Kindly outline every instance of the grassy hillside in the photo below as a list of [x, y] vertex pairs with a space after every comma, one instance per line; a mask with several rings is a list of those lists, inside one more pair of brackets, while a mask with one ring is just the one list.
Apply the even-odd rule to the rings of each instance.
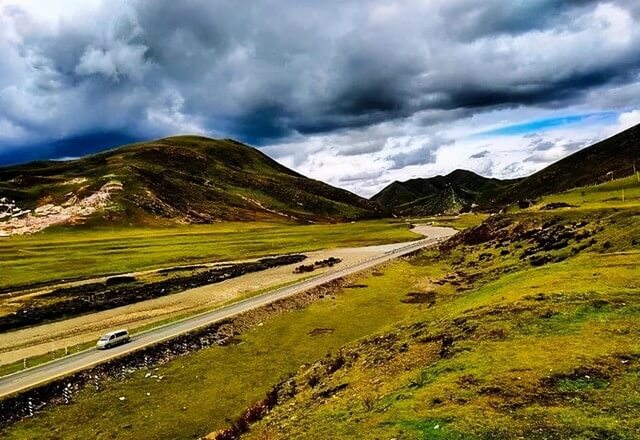
[[[279, 392], [278, 403], [263, 420], [253, 426], [243, 438], [258, 439], [300, 438], [305, 439], [359, 438], [448, 439], [631, 439], [640, 437], [640, 286], [637, 281], [640, 274], [640, 203], [636, 197], [634, 206], [618, 207], [600, 206], [557, 211], [529, 210], [491, 218], [482, 225], [458, 235], [439, 251], [424, 252], [410, 261], [411, 268], [398, 264], [384, 271], [388, 277], [402, 272], [408, 281], [394, 287], [406, 293], [405, 302], [413, 304], [417, 318], [410, 313], [393, 328], [345, 346], [326, 359], [304, 367]], [[434, 267], [440, 268], [446, 275], [434, 275]], [[327, 368], [340, 360], [340, 369]], [[599, 193], [604, 188], [597, 188], [585, 196]]]
[[41, 208], [31, 223], [41, 222], [43, 217], [71, 215], [66, 224], [81, 221], [90, 224], [136, 224], [207, 223], [223, 220], [249, 220], [284, 219], [296, 221], [329, 221], [381, 216], [377, 205], [346, 191], [300, 175], [269, 158], [258, 150], [231, 140], [216, 140], [193, 136], [180, 136], [123, 147], [77, 160], [61, 162], [36, 162], [24, 165], [0, 168], [0, 198], [15, 200], [17, 207], [22, 210]]
[[517, 180], [503, 180], [486, 178], [469, 171], [461, 170], [456, 170], [445, 176], [437, 176], [430, 178], [421, 178], [413, 179], [403, 182], [394, 182], [375, 195], [371, 199], [392, 210], [395, 214], [405, 216], [419, 216], [439, 214], [453, 214], [468, 210], [474, 205], [489, 205], [505, 189], [517, 182]]
[[[101, 383], [99, 392], [88, 386], [75, 396], [71, 405], [51, 406], [40, 415], [20, 423], [2, 433], [9, 440], [51, 436], [55, 438], [191, 438], [229, 426], [250, 406], [252, 415], [262, 414], [264, 393], [272, 389], [268, 415], [251, 426], [244, 439], [324, 439], [347, 438], [378, 439], [635, 439], [640, 435], [640, 283], [640, 199], [621, 206], [601, 186], [586, 189], [584, 197], [600, 204], [550, 210], [538, 206], [488, 218], [483, 224], [467, 229], [442, 246], [386, 265], [321, 294], [313, 304], [276, 314], [259, 313], [255, 325], [247, 326], [233, 345], [211, 347], [147, 370], [164, 378], [150, 380], [145, 369]], [[640, 190], [640, 184], [630, 182], [627, 191]]]
[[531, 199], [546, 195], [553, 194], [573, 188], [597, 184], [610, 180], [632, 175], [634, 171], [634, 163], [637, 170], [640, 171], [640, 124], [616, 135], [577, 152], [551, 165], [519, 182], [502, 195], [501, 200], [508, 202], [525, 199]]
[[637, 206], [640, 202], [640, 177], [636, 176], [625, 177], [601, 184], [575, 188], [556, 194], [541, 197], [529, 210], [572, 209], [578, 208], [595, 210], [605, 208], [621, 208]]

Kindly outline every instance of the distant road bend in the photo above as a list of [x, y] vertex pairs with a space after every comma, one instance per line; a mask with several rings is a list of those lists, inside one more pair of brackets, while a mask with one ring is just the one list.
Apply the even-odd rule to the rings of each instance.
[[[342, 269], [328, 272], [306, 280], [245, 299], [217, 309], [159, 327], [132, 337], [129, 343], [106, 350], [89, 349], [79, 353], [17, 372], [0, 378], [0, 397], [8, 396], [64, 376], [77, 372], [156, 344], [213, 324], [217, 322], [305, 291], [345, 276], [353, 274], [426, 247], [433, 246], [443, 239], [453, 235], [456, 231], [450, 228], [431, 228], [422, 232], [428, 237], [393, 249], [381, 255], [357, 263]], [[434, 237], [430, 232], [435, 232]]]

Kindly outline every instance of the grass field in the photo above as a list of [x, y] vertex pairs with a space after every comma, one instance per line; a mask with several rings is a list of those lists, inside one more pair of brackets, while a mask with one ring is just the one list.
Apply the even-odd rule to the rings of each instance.
[[[265, 320], [262, 325], [243, 334], [239, 345], [210, 348], [175, 360], [159, 368], [160, 381], [144, 378], [146, 371], [139, 371], [124, 380], [110, 379], [99, 393], [86, 388], [68, 406], [54, 406], [35, 418], [20, 423], [4, 433], [6, 438], [191, 438], [224, 427], [247, 406], [263, 397], [273, 384], [297, 370], [295, 396], [276, 407], [267, 419], [252, 428], [249, 439], [303, 438], [508, 439], [521, 437], [545, 439], [637, 438], [640, 428], [640, 375], [640, 283], [640, 219], [637, 209], [522, 213], [494, 219], [496, 227], [526, 226], [543, 238], [520, 238], [512, 232], [475, 245], [459, 244], [447, 252], [428, 251], [411, 260], [389, 263], [379, 274], [356, 280], [362, 288], [346, 289], [300, 310]], [[565, 247], [542, 252], [557, 259], [538, 267], [519, 257], [547, 235], [540, 227], [551, 223], [574, 234]], [[331, 374], [313, 362], [340, 348], [347, 361], [343, 367]], [[319, 374], [318, 385], [308, 385], [310, 374]], [[331, 329], [312, 337], [313, 329]], [[445, 350], [445, 336], [452, 341]]]
[[411, 218], [410, 221], [414, 223], [419, 223], [432, 224], [433, 226], [450, 227], [460, 230], [467, 229], [478, 225], [488, 218], [489, 215], [484, 213], [465, 213], [454, 216], [437, 216], [417, 218]]
[[[242, 343], [226, 347], [214, 347], [173, 361], [152, 373], [165, 377], [160, 381], [144, 378], [146, 371], [140, 371], [124, 381], [112, 380], [98, 394], [88, 388], [81, 392], [72, 405], [54, 407], [35, 419], [24, 422], [4, 434], [7, 439], [27, 439], [45, 437], [66, 439], [109, 438], [128, 439], [193, 438], [223, 426], [246, 406], [264, 395], [272, 384], [296, 370], [300, 365], [323, 357], [327, 352], [356, 339], [384, 329], [416, 312], [415, 307], [401, 302], [409, 285], [416, 281], [412, 276], [412, 265], [407, 262], [392, 265], [384, 276], [373, 276], [360, 280], [367, 288], [347, 289], [333, 299], [327, 297], [301, 311], [291, 312], [266, 321], [260, 326], [242, 336]], [[331, 334], [309, 335], [315, 329], [332, 329]], [[433, 276], [440, 275], [441, 268], [433, 267]]]
[[173, 265], [215, 261], [244, 259], [282, 253], [308, 251], [326, 248], [373, 245], [413, 240], [420, 237], [410, 231], [404, 223], [381, 220], [352, 223], [305, 225], [297, 225], [285, 223], [225, 223], [157, 229], [132, 228], [128, 229], [85, 229], [81, 228], [59, 229], [33, 235], [0, 239], [0, 264], [2, 271], [0, 278], [0, 288], [14, 287], [59, 280], [128, 272]]

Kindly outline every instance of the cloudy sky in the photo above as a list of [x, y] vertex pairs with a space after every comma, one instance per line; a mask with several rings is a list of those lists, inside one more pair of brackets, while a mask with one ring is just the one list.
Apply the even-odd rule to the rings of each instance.
[[591, 1], [587, 0], [366, 0], [265, 0], [261, 1], [167, 0], [0, 0], [0, 165], [37, 159], [75, 157], [112, 145], [182, 133], [198, 133], [214, 137], [231, 137], [250, 143], [281, 162], [305, 174], [368, 196], [392, 181], [445, 173], [457, 168], [470, 169], [484, 175], [504, 178], [526, 175], [566, 155], [640, 121], [640, 3], [636, 0]]

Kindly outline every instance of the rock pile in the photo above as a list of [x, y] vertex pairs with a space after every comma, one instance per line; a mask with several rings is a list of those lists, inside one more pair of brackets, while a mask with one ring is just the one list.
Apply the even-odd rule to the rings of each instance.
[[297, 267], [294, 271], [295, 274], [312, 272], [317, 269], [325, 267], [332, 267], [342, 261], [341, 259], [334, 257], [329, 257], [328, 259], [317, 261], [310, 265], [302, 265]]

